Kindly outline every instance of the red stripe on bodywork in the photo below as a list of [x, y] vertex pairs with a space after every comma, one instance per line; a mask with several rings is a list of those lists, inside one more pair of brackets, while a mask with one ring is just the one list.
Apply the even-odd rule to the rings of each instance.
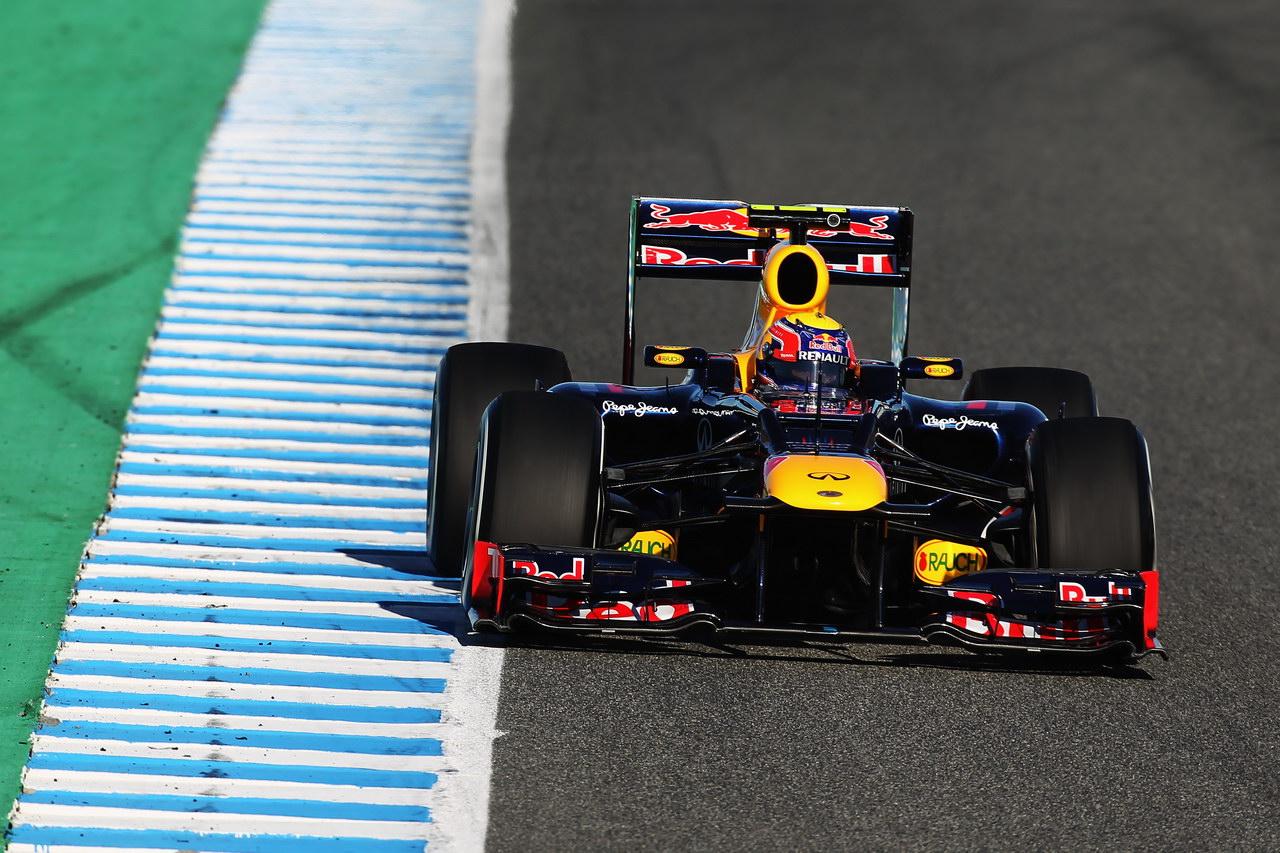
[[1158, 613], [1159, 583], [1158, 570], [1142, 571], [1140, 575], [1146, 587], [1144, 598], [1143, 615], [1145, 648], [1155, 648], [1155, 636], [1158, 625]]
[[[500, 549], [496, 544], [478, 540], [474, 545], [470, 594], [472, 606], [480, 618], [493, 618], [497, 612], [501, 590], [502, 567], [503, 557]], [[497, 581], [496, 590], [494, 584], [495, 568]]]

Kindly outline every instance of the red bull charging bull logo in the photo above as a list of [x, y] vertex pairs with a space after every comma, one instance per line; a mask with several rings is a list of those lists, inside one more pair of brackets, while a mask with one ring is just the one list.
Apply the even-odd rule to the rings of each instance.
[[[657, 203], [650, 205], [649, 212], [654, 221], [644, 224], [644, 229], [677, 228], [689, 228], [694, 227], [711, 232], [729, 232], [752, 237], [758, 236], [759, 229], [751, 227], [746, 208], [723, 208], [671, 214], [671, 208]], [[892, 241], [894, 236], [883, 233], [888, 227], [888, 215], [871, 217], [867, 223], [851, 221], [848, 228], [840, 231], [821, 229], [810, 229], [810, 237], [828, 238], [846, 234], [858, 237]], [[789, 229], [778, 229], [778, 237], [789, 237]]]

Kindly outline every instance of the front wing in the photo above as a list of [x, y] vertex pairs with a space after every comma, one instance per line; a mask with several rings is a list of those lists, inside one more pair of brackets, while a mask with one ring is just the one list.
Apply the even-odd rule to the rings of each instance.
[[917, 592], [917, 621], [909, 625], [858, 627], [770, 622], [750, 613], [733, 612], [734, 585], [727, 579], [706, 576], [678, 562], [640, 553], [578, 548], [555, 548], [476, 542], [471, 569], [464, 577], [463, 604], [476, 630], [512, 631], [524, 624], [578, 632], [622, 632], [674, 634], [699, 626], [717, 631], [780, 632], [827, 637], [942, 642], [991, 651], [1057, 652], [1139, 658], [1152, 653], [1168, 657], [1156, 636], [1158, 616], [1158, 572], [1096, 571], [987, 570], [962, 576], [940, 586], [922, 586]]

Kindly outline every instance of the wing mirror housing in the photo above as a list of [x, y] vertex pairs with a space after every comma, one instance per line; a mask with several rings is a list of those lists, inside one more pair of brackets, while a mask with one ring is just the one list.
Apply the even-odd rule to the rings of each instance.
[[901, 390], [901, 380], [898, 366], [886, 363], [860, 363], [856, 381], [851, 383], [849, 390], [863, 398], [885, 402], [897, 399]]
[[900, 364], [902, 379], [939, 379], [960, 380], [963, 375], [963, 367], [961, 358], [949, 357], [926, 357], [913, 356], [903, 358]]
[[707, 363], [708, 355], [706, 350], [698, 347], [684, 346], [672, 346], [648, 345], [644, 348], [643, 363], [646, 367], [688, 369], [702, 367]]

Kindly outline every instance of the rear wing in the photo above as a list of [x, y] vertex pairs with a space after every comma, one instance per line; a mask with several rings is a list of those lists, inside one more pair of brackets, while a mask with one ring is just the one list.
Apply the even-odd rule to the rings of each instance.
[[894, 287], [891, 345], [891, 359], [899, 362], [906, 352], [913, 221], [913, 211], [900, 207], [869, 207], [834, 204], [794, 205], [751, 204], [734, 200], [670, 199], [633, 197], [630, 218], [630, 258], [627, 293], [623, 375], [623, 384], [631, 384], [634, 371], [636, 286], [639, 278], [652, 277], [734, 281], [760, 281], [766, 253], [781, 240], [809, 243], [822, 254], [830, 273], [830, 284]]

